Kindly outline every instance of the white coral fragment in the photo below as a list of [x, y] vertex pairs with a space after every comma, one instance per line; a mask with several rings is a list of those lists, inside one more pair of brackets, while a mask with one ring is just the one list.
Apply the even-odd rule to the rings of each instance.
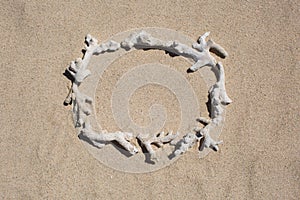
[[94, 48], [98, 46], [98, 40], [90, 35], [91, 34], [87, 34], [85, 38], [85, 44], [86, 42], [85, 49], [91, 51], [91, 49], [96, 49]]
[[98, 44], [98, 40], [93, 37], [89, 34], [88, 34], [85, 39], [85, 44], [86, 42], [85, 48], [88, 53], [92, 54], [96, 54], [96, 55], [107, 52], [112, 52], [118, 50], [120, 47], [120, 43], [111, 40], [107, 42], [103, 43], [99, 45]]
[[231, 103], [232, 103], [232, 101], [228, 96], [225, 87], [225, 75], [224, 68], [221, 62], [218, 62], [216, 66], [217, 82], [211, 87], [209, 91], [210, 105], [210, 114], [213, 122], [217, 124], [222, 120], [222, 114], [224, 110], [222, 105], [227, 105]]
[[100, 54], [102, 53], [115, 51], [119, 49], [120, 47], [120, 43], [113, 41], [108, 41], [108, 42], [100, 44], [96, 49], [95, 48], [94, 54], [98, 55], [96, 54]]
[[89, 139], [93, 144], [99, 148], [100, 148], [104, 147], [107, 142], [117, 141], [123, 148], [132, 154], [132, 155], [137, 153], [138, 151], [138, 149], [132, 144], [130, 142], [133, 138], [133, 133], [121, 132], [108, 133], [105, 131], [98, 133], [94, 131], [89, 128], [85, 128], [81, 130], [81, 134], [85, 137]]
[[204, 66], [209, 66], [214, 67], [217, 61], [210, 55], [209, 51], [210, 51], [223, 58], [225, 58], [228, 54], [222, 47], [211, 40], [206, 43], [206, 37], [210, 34], [207, 32], [199, 38], [199, 44], [195, 43], [190, 47], [186, 45], [182, 44], [177, 41], [163, 41], [152, 36], [148, 33], [144, 31], [140, 31], [142, 32], [132, 34], [122, 42], [121, 41], [121, 46], [126, 49], [130, 49], [134, 47], [138, 49], [158, 49], [173, 53], [173, 54], [180, 55], [185, 57], [192, 58], [196, 63], [188, 69], [193, 72], [194, 72]]
[[203, 144], [205, 148], [210, 148], [214, 150], [214, 151], [218, 151], [219, 150], [218, 145], [224, 142], [222, 141], [216, 141], [211, 138], [209, 134], [208, 135], [204, 135], [204, 140]]
[[94, 145], [100, 148], [106, 145], [107, 142], [116, 141], [123, 147], [132, 154], [134, 154], [138, 152], [137, 148], [129, 142], [133, 138], [133, 134], [124, 132], [106, 133], [105, 132], [97, 133], [87, 126], [87, 116], [91, 114], [91, 105], [94, 100], [90, 97], [80, 92], [79, 87], [80, 83], [91, 73], [87, 68], [87, 66], [92, 55], [107, 52], [115, 51], [119, 49], [120, 44], [114, 41], [109, 41], [105, 43], [98, 45], [98, 40], [88, 34], [85, 38], [85, 53], [83, 59], [79, 58], [72, 62], [66, 70], [73, 78], [73, 83], [67, 98], [66, 97], [65, 103], [70, 103], [71, 96], [73, 100], [73, 110], [75, 117], [76, 127], [81, 127], [80, 133], [85, 137], [91, 141]]
[[74, 83], [72, 88], [74, 96], [73, 102], [74, 100], [73, 107], [73, 111], [75, 114], [75, 121], [76, 127], [80, 127], [83, 125], [85, 117], [86, 116], [90, 115], [92, 111], [91, 110], [90, 108], [93, 101], [94, 100], [90, 97], [82, 93], [78, 90], [78, 86], [75, 84]]
[[154, 162], [158, 162], [158, 159], [152, 145], [156, 145], [158, 147], [162, 147], [164, 143], [168, 143], [175, 139], [179, 134], [178, 133], [174, 134], [171, 132], [166, 134], [163, 132], [161, 132], [161, 133], [149, 136], [142, 135], [138, 135], [137, 137], [146, 149], [150, 155], [150, 160]]
[[208, 44], [207, 46], [206, 38], [209, 36], [210, 32], [207, 32], [203, 34], [203, 35], [199, 37], [198, 42], [199, 43], [195, 43], [191, 46], [194, 48], [200, 51], [201, 52], [202, 52], [208, 49]]
[[203, 150], [205, 148], [210, 148], [214, 150], [214, 151], [218, 151], [219, 150], [218, 145], [224, 142], [222, 141], [216, 141], [213, 139], [211, 137], [209, 133], [210, 133], [210, 131], [216, 127], [216, 124], [212, 123], [209, 124], [205, 126], [205, 127], [201, 129], [195, 130], [198, 135], [199, 133], [200, 137], [200, 138], [204, 138], [203, 142], [200, 147], [200, 150]]
[[90, 70], [86, 69], [86, 67], [84, 66], [81, 58], [79, 58], [74, 61], [72, 61], [67, 69], [67, 70], [71, 75], [74, 78], [74, 82], [78, 84], [79, 84], [87, 77], [91, 74]]
[[226, 105], [232, 103], [232, 100], [228, 97], [225, 87], [225, 73], [224, 68], [221, 62], [218, 62], [216, 66], [219, 71], [217, 83], [214, 85], [218, 85], [218, 86], [220, 89], [220, 97], [219, 97], [221, 101], [222, 104]]
[[183, 137], [184, 138], [179, 141], [179, 148], [175, 150], [174, 155], [177, 156], [184, 153], [184, 152], [188, 151], [188, 149], [194, 146], [194, 145], [201, 139], [197, 137], [196, 134], [192, 133], [189, 133]]
[[197, 120], [206, 124], [206, 126], [205, 127], [199, 130], [195, 131], [199, 133], [204, 137], [204, 141], [202, 146], [201, 149], [206, 148], [211, 148], [216, 151], [218, 151], [218, 144], [222, 144], [222, 141], [218, 142], [212, 139], [210, 135], [211, 131], [218, 126], [223, 119], [223, 115], [222, 115], [224, 110], [223, 106], [230, 104], [232, 101], [228, 96], [225, 87], [225, 75], [224, 68], [221, 62], [220, 62], [216, 64], [217, 72], [216, 71], [217, 78], [217, 82], [211, 87], [209, 91], [210, 103], [210, 108], [209, 112], [210, 112], [211, 119], [200, 118]]
[[192, 45], [193, 47], [194, 48], [200, 51], [200, 52], [204, 51], [208, 51], [212, 52], [218, 56], [222, 58], [226, 58], [228, 55], [228, 54], [223, 47], [216, 43], [211, 39], [209, 39], [206, 43], [206, 38], [209, 36], [210, 32], [207, 32], [203, 34], [203, 35], [199, 37], [198, 42], [199, 43], [195, 43]]

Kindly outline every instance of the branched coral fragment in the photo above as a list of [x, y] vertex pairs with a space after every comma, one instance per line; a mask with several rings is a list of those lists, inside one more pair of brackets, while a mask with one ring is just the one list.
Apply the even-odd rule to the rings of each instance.
[[73, 111], [75, 114], [75, 121], [76, 127], [81, 127], [84, 122], [84, 120], [86, 117], [86, 116], [90, 115], [92, 111], [91, 111], [90, 107], [93, 101], [94, 100], [90, 97], [80, 92], [76, 84], [73, 84], [73, 94], [74, 92], [73, 100], [74, 102], [73, 107]]
[[178, 145], [179, 147], [175, 150], [174, 155], [177, 156], [184, 153], [184, 152], [188, 151], [188, 149], [194, 146], [194, 145], [201, 139], [197, 137], [195, 133], [190, 133], [186, 134], [183, 138], [183, 139], [180, 140]]
[[163, 132], [161, 132], [161, 133], [150, 136], [138, 135], [137, 137], [146, 149], [150, 155], [150, 159], [155, 162], [159, 161], [158, 160], [158, 159], [152, 145], [156, 145], [158, 147], [162, 147], [164, 143], [168, 143], [175, 139], [178, 135], [178, 132], [177, 134], [173, 134], [172, 132], [166, 134]]
[[223, 65], [219, 62], [216, 66], [217, 70], [216, 75], [217, 73], [217, 82], [210, 88], [209, 93], [210, 104], [210, 108], [209, 112], [210, 112], [211, 119], [201, 118], [198, 119], [198, 121], [203, 123], [207, 125], [204, 128], [200, 129], [196, 129], [195, 131], [204, 137], [204, 141], [201, 148], [199, 149], [207, 148], [211, 148], [216, 151], [218, 151], [218, 144], [222, 144], [222, 141], [218, 142], [212, 139], [210, 135], [210, 132], [218, 126], [223, 119], [223, 115], [222, 115], [224, 110], [223, 106], [230, 104], [232, 101], [228, 96], [225, 87], [225, 74]]
[[92, 130], [90, 129], [92, 128], [85, 128], [81, 130], [81, 134], [85, 137], [89, 139], [93, 144], [99, 148], [105, 147], [106, 143], [114, 141], [118, 142], [123, 148], [132, 154], [136, 154], [138, 151], [138, 149], [132, 144], [129, 141], [133, 139], [133, 135], [132, 133], [122, 132], [107, 133], [106, 131], [101, 131], [103, 132], [98, 133]]
[[218, 151], [219, 150], [218, 145], [224, 142], [222, 141], [215, 141], [215, 140], [211, 138], [210, 133], [211, 129], [212, 131], [214, 127], [215, 129], [215, 124], [211, 123], [200, 129], [195, 129], [195, 131], [199, 136], [200, 134], [200, 138], [204, 138], [203, 142], [200, 147], [200, 150], [203, 150], [205, 148], [210, 148], [214, 150], [214, 151]]
[[211, 66], [211, 67], [215, 66], [216, 62], [213, 56], [210, 55], [209, 51], [210, 51], [223, 58], [224, 58], [228, 55], [226, 51], [219, 45], [214, 42], [215, 41], [210, 40], [206, 43], [206, 38], [209, 34], [209, 32], [205, 33], [204, 35], [199, 37], [198, 43], [194, 43], [192, 47], [190, 47], [177, 41], [164, 41], [151, 36], [152, 35], [144, 31], [140, 31], [142, 32], [132, 34], [122, 42], [121, 41], [121, 46], [126, 49], [130, 49], [134, 47], [138, 49], [158, 49], [163, 50], [167, 52], [170, 52], [176, 55], [180, 55], [185, 57], [192, 58], [196, 63], [188, 69], [193, 72], [194, 72], [204, 66]]

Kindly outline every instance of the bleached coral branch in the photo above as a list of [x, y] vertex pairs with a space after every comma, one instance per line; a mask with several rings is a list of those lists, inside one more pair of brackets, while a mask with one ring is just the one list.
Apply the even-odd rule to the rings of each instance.
[[67, 69], [67, 71], [71, 74], [74, 79], [74, 83], [78, 85], [88, 76], [89, 76], [91, 72], [87, 69], [87, 66], [89, 62], [90, 58], [93, 54], [97, 54], [109, 51], [115, 51], [120, 48], [120, 44], [114, 41], [110, 41], [106, 43], [99, 45], [97, 39], [88, 34], [85, 39], [85, 44], [86, 42], [85, 49], [84, 59], [79, 58], [74, 61], [72, 61], [70, 65]]
[[[218, 56], [222, 58], [224, 58], [228, 56], [228, 53], [219, 45], [212, 40], [211, 39], [206, 42], [206, 38], [209, 36], [210, 32], [206, 32], [206, 33], [199, 37], [198, 42], [193, 44], [192, 47], [200, 52], [202, 52], [206, 54], [209, 54], [209, 52], [213, 52], [214, 53]], [[201, 59], [199, 59], [193, 66], [189, 68], [189, 70], [195, 72], [195, 71], [208, 64], [204, 64], [205, 62], [205, 60]]]
[[199, 130], [195, 131], [199, 133], [204, 137], [204, 141], [201, 148], [199, 149], [207, 148], [211, 148], [216, 151], [218, 151], [218, 144], [222, 144], [222, 141], [218, 142], [212, 139], [210, 135], [210, 132], [218, 126], [223, 119], [223, 115], [222, 115], [224, 110], [223, 106], [230, 104], [232, 101], [228, 96], [225, 87], [225, 75], [224, 68], [221, 62], [220, 62], [216, 64], [216, 67], [218, 71], [216, 72], [217, 78], [217, 82], [210, 88], [209, 92], [210, 106], [210, 111], [209, 109], [211, 119], [199, 118], [198, 121], [206, 124], [206, 126]]
[[158, 49], [173, 53], [173, 54], [180, 55], [186, 57], [191, 58], [196, 62], [193, 66], [188, 69], [191, 71], [196, 71], [204, 66], [209, 66], [214, 67], [217, 61], [211, 56], [209, 52], [210, 50], [220, 57], [224, 58], [227, 56], [227, 52], [219, 45], [210, 40], [206, 43], [206, 38], [209, 34], [209, 32], [205, 33], [204, 35], [199, 38], [199, 43], [194, 43], [192, 47], [182, 44], [176, 41], [163, 41], [152, 36], [148, 33], [144, 31], [140, 31], [142, 32], [132, 34], [122, 42], [121, 41], [121, 46], [126, 49], [130, 49], [134, 47], [138, 49]]
[[198, 51], [202, 52], [208, 49], [208, 44], [207, 46], [206, 38], [209, 36], [210, 32], [207, 32], [205, 33], [201, 36], [199, 37], [198, 42], [199, 43], [194, 43], [192, 46], [193, 48], [198, 50]]
[[[112, 52], [117, 50], [120, 48], [120, 44], [114, 41], [109, 41], [105, 43], [98, 45], [98, 40], [93, 37], [89, 34], [85, 37], [85, 51], [83, 59], [82, 58], [78, 58], [74, 61], [72, 61], [66, 70], [72, 77], [73, 79], [73, 83], [71, 84], [77, 84], [75, 85], [79, 86], [81, 82], [91, 74], [90, 70], [87, 69], [88, 64], [90, 59], [92, 55], [107, 52]], [[69, 104], [71, 99], [72, 91], [71, 93], [72, 88], [71, 86], [69, 93], [65, 100], [65, 104]]]
[[156, 162], [158, 161], [158, 159], [154, 150], [151, 145], [155, 145], [158, 147], [162, 147], [164, 143], [168, 143], [175, 139], [179, 134], [174, 134], [171, 132], [166, 134], [163, 132], [161, 132], [161, 133], [150, 136], [138, 135], [137, 137], [146, 149], [150, 155], [150, 160]]
[[120, 47], [120, 43], [118, 43], [114, 41], [108, 41], [108, 42], [100, 44], [95, 50], [94, 54], [97, 54], [95, 55], [107, 52], [112, 52], [118, 50]]
[[85, 44], [85, 49], [90, 52], [94, 52], [94, 51], [98, 46], [98, 40], [90, 35], [91, 34], [87, 34], [85, 38], [85, 42], [86, 46]]
[[72, 89], [74, 94], [74, 98], [73, 101], [74, 101], [73, 108], [74, 113], [76, 113], [76, 117], [75, 122], [76, 120], [76, 126], [77, 126], [81, 127], [84, 122], [84, 117], [90, 115], [92, 111], [91, 111], [90, 107], [93, 101], [94, 100], [90, 97], [82, 93], [78, 90], [78, 86], [75, 84], [74, 83]]
[[192, 45], [193, 47], [201, 52], [207, 50], [208, 50], [213, 53], [222, 58], [226, 58], [228, 55], [228, 54], [223, 47], [216, 43], [211, 39], [209, 39], [206, 43], [206, 38], [209, 36], [210, 32], [206, 32], [206, 33], [199, 37], [198, 42], [199, 43], [195, 43]]
[[138, 151], [138, 149], [132, 144], [129, 141], [133, 139], [133, 135], [132, 133], [122, 132], [107, 133], [106, 131], [101, 131], [103, 132], [98, 133], [92, 130], [90, 129], [92, 128], [85, 128], [81, 130], [81, 134], [85, 137], [89, 139], [93, 144], [99, 148], [105, 147], [106, 143], [114, 141], [118, 142], [123, 148], [132, 154], [132, 155], [137, 153]]
[[224, 68], [221, 62], [220, 62], [216, 64], [217, 71], [217, 82], [211, 87], [209, 91], [210, 105], [210, 114], [213, 122], [218, 124], [222, 119], [222, 114], [224, 110], [223, 107], [223, 105], [227, 105], [233, 102], [232, 101], [228, 96], [225, 87], [225, 75]]
[[183, 137], [184, 138], [180, 140], [178, 145], [179, 147], [175, 150], [174, 155], [177, 156], [186, 152], [190, 148], [194, 146], [201, 138], [197, 137], [197, 135], [193, 133], [189, 133]]
[[71, 63], [67, 69], [67, 70], [71, 75], [74, 79], [74, 83], [78, 85], [79, 84], [87, 77], [91, 74], [90, 70], [86, 69], [86, 68], [83, 64], [83, 62], [81, 58], [77, 58], [76, 60], [71, 62]]
[[200, 137], [200, 138], [204, 138], [204, 140], [200, 147], [200, 150], [203, 150], [205, 148], [210, 148], [214, 150], [214, 151], [218, 151], [219, 150], [218, 145], [224, 142], [222, 141], [215, 141], [215, 140], [211, 138], [210, 133], [215, 127], [216, 129], [216, 124], [212, 123], [207, 124], [204, 128], [198, 129], [196, 128], [194, 131], [201, 136]]
[[219, 71], [219, 74], [217, 78], [218, 78], [216, 85], [218, 85], [220, 89], [220, 99], [222, 104], [225, 105], [232, 103], [232, 100], [228, 97], [225, 87], [225, 73], [224, 68], [221, 62], [218, 62], [216, 66]]

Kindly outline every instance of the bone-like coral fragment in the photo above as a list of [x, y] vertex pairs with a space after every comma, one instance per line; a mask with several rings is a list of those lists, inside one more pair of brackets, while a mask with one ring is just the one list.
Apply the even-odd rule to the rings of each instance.
[[[200, 135], [199, 139], [204, 138], [203, 142], [200, 147], [200, 150], [203, 150], [205, 148], [210, 148], [214, 150], [214, 151], [218, 151], [219, 150], [218, 145], [224, 142], [222, 141], [215, 141], [215, 140], [211, 138], [210, 133], [215, 127], [216, 129], [216, 124], [212, 123], [208, 123], [204, 128], [198, 129], [196, 128], [194, 131], [198, 134], [196, 135]], [[200, 119], [199, 121], [201, 121]]]
[[92, 128], [85, 128], [81, 130], [81, 134], [85, 137], [89, 139], [93, 144], [99, 148], [101, 148], [106, 145], [106, 143], [114, 141], [118, 142], [123, 148], [132, 154], [136, 154], [138, 151], [138, 149], [132, 144], [129, 141], [133, 139], [133, 135], [132, 133], [122, 132], [107, 133], [106, 131], [101, 131], [103, 132], [98, 133], [92, 130], [90, 129]]
[[223, 115], [222, 115], [224, 110], [223, 106], [230, 104], [232, 101], [228, 96], [225, 87], [225, 75], [224, 68], [221, 62], [220, 62], [216, 64], [217, 72], [216, 71], [217, 78], [217, 82], [210, 88], [209, 93], [210, 104], [210, 108], [209, 112], [210, 112], [211, 119], [200, 118], [197, 120], [206, 124], [206, 126], [200, 130], [196, 130], [196, 132], [201, 134], [204, 138], [204, 141], [201, 148], [199, 149], [207, 148], [211, 148], [216, 151], [218, 151], [218, 144], [222, 143], [223, 142], [218, 142], [212, 139], [210, 135], [210, 132], [218, 126], [223, 119]]
[[161, 132], [161, 133], [150, 136], [138, 135], [137, 137], [146, 149], [150, 155], [150, 159], [155, 162], [159, 161], [154, 150], [152, 146], [150, 145], [155, 145], [158, 147], [162, 147], [164, 143], [168, 143], [170, 142], [178, 136], [178, 132], [177, 134], [173, 134], [172, 132], [166, 134], [163, 132]]
[[121, 46], [126, 49], [130, 49], [134, 47], [138, 49], [158, 49], [173, 53], [173, 54], [180, 55], [185, 57], [192, 58], [196, 63], [188, 69], [191, 71], [196, 71], [204, 66], [209, 66], [214, 67], [217, 61], [210, 55], [209, 50], [215, 49], [214, 53], [219, 56], [223, 58], [227, 57], [227, 53], [222, 47], [211, 40], [206, 43], [206, 38], [209, 34], [209, 32], [205, 33], [204, 35], [199, 37], [199, 43], [195, 43], [192, 47], [182, 44], [177, 41], [163, 41], [152, 36], [148, 33], [144, 31], [140, 31], [142, 32], [132, 34], [122, 42], [121, 41]]
[[118, 50], [120, 47], [120, 43], [118, 43], [114, 41], [108, 41], [108, 42], [101, 44], [96, 48], [94, 54], [97, 54], [95, 55], [100, 54], [106, 52], [110, 52]]
[[218, 85], [220, 88], [220, 99], [222, 104], [226, 105], [232, 103], [232, 100], [228, 97], [225, 87], [225, 73], [224, 68], [221, 62], [218, 62], [216, 66], [218, 68], [219, 72], [219, 74], [217, 78], [218, 78], [216, 85]]
[[77, 58], [76, 60], [71, 62], [71, 63], [67, 69], [67, 71], [71, 74], [74, 79], [74, 81], [76, 84], [80, 84], [85, 78], [91, 74], [90, 70], [86, 69], [84, 65], [83, 67], [83, 63], [81, 58]]
[[90, 97], [80, 92], [77, 85], [75, 84], [73, 84], [73, 95], [74, 93], [73, 100], [74, 102], [73, 107], [73, 111], [75, 114], [75, 121], [76, 127], [80, 127], [83, 125], [85, 117], [91, 114], [91, 112], [92, 112], [90, 108], [93, 101], [94, 100]]
[[221, 62], [218, 62], [216, 66], [217, 70], [216, 75], [217, 73], [217, 82], [211, 87], [209, 91], [210, 105], [210, 114], [213, 122], [218, 124], [222, 119], [222, 114], [224, 110], [222, 106], [223, 105], [227, 105], [233, 102], [232, 101], [228, 96], [225, 87], [225, 75], [224, 68]]
[[213, 53], [222, 58], [226, 58], [228, 55], [228, 54], [223, 47], [216, 43], [211, 39], [209, 39], [206, 43], [206, 38], [209, 36], [210, 32], [206, 32], [206, 33], [199, 37], [198, 42], [193, 44], [193, 48], [194, 48], [202, 52], [203, 51], [208, 50]]
[[188, 149], [194, 146], [200, 139], [200, 138], [196, 136], [197, 135], [193, 133], [189, 133], [183, 137], [184, 138], [179, 141], [179, 148], [175, 150], [174, 155], [177, 156], [187, 151], [188, 151]]

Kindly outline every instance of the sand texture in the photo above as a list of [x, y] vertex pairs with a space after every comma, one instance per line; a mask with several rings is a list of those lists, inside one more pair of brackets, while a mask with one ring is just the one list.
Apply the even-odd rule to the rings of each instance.
[[[1, 1], [0, 12], [1, 50], [0, 87], [0, 122], [1, 126], [0, 145], [0, 199], [300, 199], [300, 131], [299, 118], [300, 86], [299, 37], [300, 30], [299, 15], [300, 1], [204, 1], [198, 0], [174, 1], [75, 1]], [[67, 94], [69, 82], [62, 74], [70, 61], [82, 56], [83, 41], [86, 34], [90, 33], [100, 41], [106, 40], [120, 32], [142, 27], [161, 27], [175, 30], [196, 40], [204, 32], [211, 31], [211, 37], [228, 51], [229, 57], [222, 61], [225, 67], [227, 92], [234, 102], [227, 107], [225, 124], [220, 137], [224, 142], [217, 153], [213, 152], [202, 159], [198, 159], [196, 149], [191, 150], [171, 165], [155, 172], [143, 174], [131, 174], [114, 170], [102, 164], [89, 153], [77, 136], [72, 122], [70, 106], [63, 106], [63, 102]], [[149, 123], [146, 112], [153, 102], [159, 101], [164, 104], [170, 120], [165, 125], [174, 128], [180, 121], [180, 108], [175, 96], [163, 87], [142, 87], [132, 97], [130, 105], [133, 120], [142, 125]], [[118, 129], [111, 116], [109, 96], [119, 76], [116, 64], [111, 66], [103, 75], [103, 85], [98, 87], [96, 96], [101, 104], [97, 104], [96, 109], [102, 114], [99, 119], [105, 128], [115, 131]], [[170, 59], [155, 51], [149, 52], [152, 58], [171, 63]], [[148, 52], [140, 52], [135, 55], [130, 55], [136, 63]], [[173, 66], [184, 74], [187, 65], [183, 63], [184, 67]], [[120, 59], [120, 63], [124, 62], [124, 70], [131, 66]], [[205, 99], [205, 93], [201, 93], [198, 99]], [[190, 78], [192, 84], [197, 83], [196, 79]], [[151, 94], [148, 99], [144, 94]]]

